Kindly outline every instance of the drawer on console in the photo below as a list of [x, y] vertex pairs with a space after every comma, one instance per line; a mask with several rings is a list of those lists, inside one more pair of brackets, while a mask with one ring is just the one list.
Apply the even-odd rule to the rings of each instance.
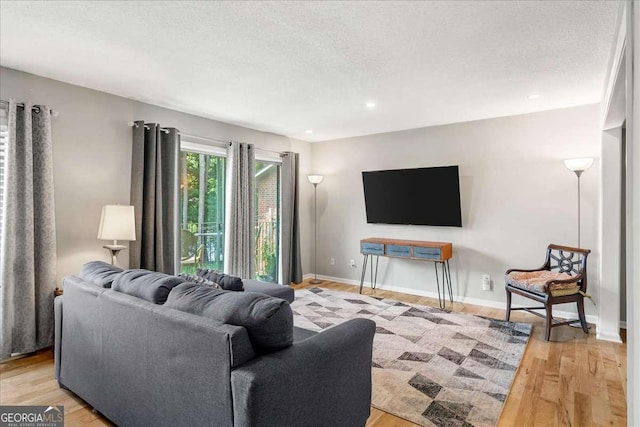
[[386, 251], [387, 255], [396, 256], [406, 257], [410, 257], [411, 253], [411, 247], [409, 246], [397, 245], [387, 245], [387, 247]]
[[361, 248], [360, 252], [363, 254], [367, 254], [382, 255], [384, 254], [384, 244], [380, 243], [373, 243], [361, 242]]
[[441, 248], [415, 247], [413, 247], [413, 255], [415, 258], [434, 259], [441, 259]]

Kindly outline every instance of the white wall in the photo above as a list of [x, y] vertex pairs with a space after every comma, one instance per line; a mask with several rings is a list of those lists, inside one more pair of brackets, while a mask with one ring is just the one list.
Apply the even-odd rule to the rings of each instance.
[[[600, 237], [601, 264], [600, 287], [599, 292], [601, 299], [607, 303], [598, 305], [598, 313], [597, 338], [622, 343], [619, 331], [621, 316], [620, 304], [621, 284], [621, 240], [622, 172], [622, 127], [610, 130], [602, 131], [601, 160], [600, 214], [601, 218]], [[624, 107], [625, 100], [621, 100]]]
[[[257, 147], [280, 151], [295, 151], [300, 153], [301, 199], [304, 207], [311, 198], [311, 188], [305, 184], [310, 167], [310, 144], [290, 138], [231, 125], [127, 99], [6, 68], [0, 68], [0, 98], [4, 100], [14, 98], [19, 102], [30, 102], [47, 105], [60, 113], [52, 121], [58, 257], [58, 280], [67, 275], [76, 274], [84, 262], [96, 259], [109, 261], [108, 252], [101, 247], [104, 243], [96, 239], [101, 208], [105, 204], [129, 204], [131, 169], [131, 130], [126, 123], [136, 120], [159, 123], [164, 126], [175, 127], [185, 133], [218, 139], [254, 143]], [[310, 209], [301, 209], [301, 228], [302, 242], [306, 244], [310, 239]], [[303, 270], [309, 269], [309, 247], [302, 245]], [[119, 264], [127, 266], [128, 252], [120, 254]]]
[[[550, 243], [577, 245], [577, 178], [562, 163], [565, 158], [588, 156], [596, 158], [594, 166], [582, 175], [582, 246], [593, 250], [589, 260], [589, 290], [598, 301], [598, 221], [598, 185], [600, 178], [600, 107], [596, 104], [574, 108], [316, 143], [312, 145], [313, 170], [326, 178], [318, 187], [318, 274], [359, 281], [362, 260], [359, 251], [359, 240], [368, 236], [453, 242], [454, 256], [451, 262], [454, 294], [469, 299], [490, 300], [501, 306], [505, 299], [503, 276], [508, 267], [537, 267], [542, 264], [546, 246]], [[460, 165], [463, 228], [445, 227], [377, 225], [366, 223], [361, 171], [435, 166]], [[379, 284], [405, 288], [408, 292], [436, 291], [433, 267], [430, 263], [380, 258]], [[482, 276], [485, 272], [492, 275], [492, 292], [481, 291]], [[425, 187], [416, 197], [430, 198], [429, 188]], [[587, 301], [587, 313], [596, 314], [594, 306]], [[349, 259], [357, 260], [357, 269], [347, 266]], [[329, 263], [331, 256], [337, 260], [335, 266]], [[527, 300], [517, 299], [513, 303], [523, 303]]]

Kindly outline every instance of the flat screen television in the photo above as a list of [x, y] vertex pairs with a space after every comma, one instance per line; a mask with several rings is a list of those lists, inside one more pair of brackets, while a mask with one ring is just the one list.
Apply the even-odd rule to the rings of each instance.
[[362, 171], [367, 221], [369, 223], [446, 226], [462, 227], [458, 166], [445, 166], [408, 169], [375, 171]]

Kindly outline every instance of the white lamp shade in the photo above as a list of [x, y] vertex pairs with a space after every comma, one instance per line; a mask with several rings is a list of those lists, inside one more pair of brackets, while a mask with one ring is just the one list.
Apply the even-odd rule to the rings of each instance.
[[121, 240], [136, 241], [135, 230], [135, 226], [134, 207], [123, 205], [103, 205], [98, 235], [98, 239], [103, 240]]
[[575, 158], [573, 159], [568, 159], [564, 160], [564, 164], [569, 170], [576, 171], [584, 171], [588, 169], [592, 166], [594, 159], [592, 158]]
[[314, 184], [318, 184], [322, 182], [323, 178], [323, 176], [321, 175], [310, 175], [307, 177], [310, 183]]

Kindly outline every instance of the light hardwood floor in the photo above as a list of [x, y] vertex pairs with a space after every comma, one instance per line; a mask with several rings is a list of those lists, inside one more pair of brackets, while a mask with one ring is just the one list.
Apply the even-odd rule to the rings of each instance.
[[[595, 328], [587, 336], [579, 328], [563, 327], [554, 328], [551, 342], [545, 342], [542, 319], [523, 312], [513, 312], [512, 320], [532, 323], [535, 327], [501, 415], [498, 426], [626, 426], [626, 344], [618, 344], [595, 340]], [[53, 355], [49, 349], [36, 354], [16, 359], [0, 364], [0, 405], [43, 405], [59, 404], [65, 406], [66, 425], [110, 425], [108, 421], [92, 411], [88, 405], [72, 393], [58, 388], [57, 382], [53, 378]], [[367, 427], [407, 427], [415, 424], [373, 408]], [[376, 290], [374, 295], [406, 302], [437, 307], [438, 300], [388, 291]], [[459, 303], [453, 303], [453, 311], [504, 319], [504, 310], [494, 309]], [[333, 282], [324, 282], [321, 287], [350, 292], [357, 292], [357, 287]], [[307, 280], [295, 289], [312, 287]], [[366, 288], [365, 293], [370, 294], [374, 291]]]

